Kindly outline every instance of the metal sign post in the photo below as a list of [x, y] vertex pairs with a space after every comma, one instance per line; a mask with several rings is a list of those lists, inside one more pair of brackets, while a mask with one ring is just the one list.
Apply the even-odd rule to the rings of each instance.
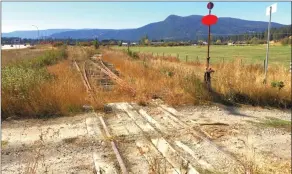
[[268, 63], [269, 53], [270, 39], [270, 35], [271, 19], [271, 14], [275, 12], [276, 12], [277, 8], [277, 3], [276, 3], [272, 5], [268, 7], [267, 7], [266, 11], [266, 15], [269, 15], [268, 33], [267, 40], [267, 49], [266, 54], [265, 65], [264, 69], [265, 67], [265, 71], [264, 84], [266, 84], [267, 77]]
[[218, 19], [217, 16], [213, 15], [211, 15], [211, 10], [214, 6], [215, 5], [211, 2], [210, 1], [207, 5], [207, 7], [209, 10], [209, 15], [207, 15], [202, 18], [202, 22], [203, 24], [208, 26], [208, 47], [207, 51], [206, 66], [206, 70], [204, 74], [204, 80], [206, 84], [209, 91], [211, 91], [211, 73], [212, 73], [215, 71], [210, 68], [210, 35], [211, 31], [210, 30], [210, 26], [216, 24]]

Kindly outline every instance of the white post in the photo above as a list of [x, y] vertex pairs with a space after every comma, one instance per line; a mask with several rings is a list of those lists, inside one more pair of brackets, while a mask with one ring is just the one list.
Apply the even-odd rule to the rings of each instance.
[[265, 66], [265, 73], [264, 82], [265, 84], [267, 79], [268, 63], [269, 53], [270, 39], [270, 35], [271, 19], [271, 14], [276, 12], [277, 10], [277, 3], [274, 4], [266, 8], [266, 13], [267, 17], [269, 15], [268, 33], [267, 40], [267, 49], [266, 53]]
[[264, 83], [266, 83], [267, 76], [268, 64], [269, 51], [270, 35], [271, 18], [272, 8], [272, 6], [270, 6], [270, 12], [269, 16], [270, 15], [268, 27], [268, 31], [267, 42], [267, 48], [266, 55], [265, 70], [265, 74]]

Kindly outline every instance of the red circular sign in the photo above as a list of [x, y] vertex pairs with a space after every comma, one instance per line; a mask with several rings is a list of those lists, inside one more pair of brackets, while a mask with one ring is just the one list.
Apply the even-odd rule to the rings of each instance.
[[218, 20], [217, 16], [213, 15], [207, 15], [202, 18], [202, 23], [205, 25], [209, 25], [207, 26], [212, 25], [216, 24]]
[[212, 9], [214, 6], [215, 5], [211, 2], [210, 1], [207, 5], [208, 10], [209, 9]]

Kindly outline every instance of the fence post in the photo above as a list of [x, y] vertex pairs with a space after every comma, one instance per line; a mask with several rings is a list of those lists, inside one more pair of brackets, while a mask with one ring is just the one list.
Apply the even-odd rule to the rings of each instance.
[[177, 59], [179, 59], [179, 54], [177, 52]]
[[264, 58], [264, 71], [265, 69], [265, 65], [266, 67], [265, 63], [266, 63]]
[[163, 58], [164, 56], [164, 51], [163, 53]]
[[292, 70], [292, 62], [290, 62], [290, 74]]
[[188, 55], [186, 55], [186, 63], [188, 60]]
[[224, 63], [224, 56], [223, 58], [223, 65]]

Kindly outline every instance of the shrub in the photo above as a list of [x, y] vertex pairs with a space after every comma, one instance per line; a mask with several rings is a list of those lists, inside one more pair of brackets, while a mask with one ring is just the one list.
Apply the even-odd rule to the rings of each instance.
[[[40, 56], [33, 59], [27, 59], [22, 61], [17, 64], [6, 66], [2, 68], [2, 89], [1, 93], [4, 104], [2, 106], [3, 118], [6, 118], [10, 115], [22, 115], [32, 116], [40, 114], [45, 115], [52, 114], [51, 109], [52, 103], [42, 104], [42, 106], [47, 105], [49, 106], [43, 107], [42, 111], [38, 110], [40, 106], [32, 104], [38, 102], [40, 94], [38, 93], [44, 92], [39, 88], [44, 84], [53, 82], [50, 80], [54, 80], [54, 76], [47, 71], [46, 66], [50, 65], [55, 64], [60, 61], [67, 58], [67, 54], [65, 49], [60, 49], [56, 50], [48, 51], [42, 56]], [[51, 92], [55, 92], [52, 89]], [[44, 109], [45, 108], [48, 108], [48, 110]]]
[[189, 93], [194, 98], [194, 102], [206, 101], [210, 100], [209, 94], [207, 89], [206, 88], [205, 84], [193, 73], [192, 74], [186, 75], [182, 78], [181, 77], [181, 82], [183, 89], [184, 87], [185, 92]]
[[55, 42], [51, 45], [54, 47], [59, 47], [64, 45], [64, 43], [62, 42]]
[[57, 50], [53, 50], [45, 52], [44, 55], [40, 56], [30, 60], [25, 60], [20, 63], [19, 66], [29, 67], [34, 68], [41, 68], [45, 66], [56, 64], [58, 61], [66, 59], [68, 56], [65, 48], [64, 48]]
[[250, 41], [251, 44], [259, 44], [259, 39], [255, 37], [253, 37]]
[[271, 86], [274, 88], [278, 88], [280, 90], [285, 86], [284, 83], [285, 82], [279, 81], [273, 81], [272, 83], [271, 81]]
[[93, 44], [96, 50], [97, 49], [99, 48], [99, 43], [96, 39], [95, 41], [94, 39]]
[[139, 59], [139, 57], [138, 53], [130, 50], [126, 52], [128, 53], [127, 54], [134, 59]]
[[281, 44], [284, 45], [291, 45], [291, 38], [285, 37], [285, 38], [281, 40]]

